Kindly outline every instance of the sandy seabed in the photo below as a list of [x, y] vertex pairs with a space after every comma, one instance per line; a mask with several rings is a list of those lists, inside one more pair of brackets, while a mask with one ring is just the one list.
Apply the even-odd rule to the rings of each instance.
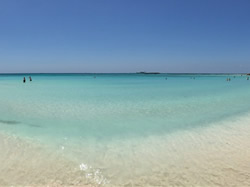
[[[96, 154], [96, 165], [100, 166], [99, 170], [95, 165], [94, 169], [86, 164], [74, 162], [66, 157], [59, 151], [52, 152], [46, 150], [42, 144], [34, 144], [25, 139], [3, 133], [0, 134], [0, 186], [118, 186], [221, 186], [250, 186], [250, 115], [245, 115], [229, 121], [224, 121], [205, 127], [179, 131], [166, 135], [144, 137], [137, 140], [129, 139], [125, 141], [111, 142], [106, 146], [105, 151], [101, 154]], [[94, 155], [99, 150], [86, 146], [85, 153], [90, 153]]]

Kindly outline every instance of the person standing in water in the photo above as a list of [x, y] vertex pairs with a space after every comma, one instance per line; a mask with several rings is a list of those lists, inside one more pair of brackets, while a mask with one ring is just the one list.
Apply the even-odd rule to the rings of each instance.
[[29, 77], [30, 83], [32, 80], [31, 76], [30, 75]]
[[23, 81], [23, 83], [26, 83], [26, 78], [24, 76]]

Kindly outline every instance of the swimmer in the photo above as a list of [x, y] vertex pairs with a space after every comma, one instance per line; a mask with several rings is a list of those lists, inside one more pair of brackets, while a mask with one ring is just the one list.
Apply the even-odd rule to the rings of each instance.
[[26, 78], [24, 76], [23, 81], [23, 83], [26, 83]]

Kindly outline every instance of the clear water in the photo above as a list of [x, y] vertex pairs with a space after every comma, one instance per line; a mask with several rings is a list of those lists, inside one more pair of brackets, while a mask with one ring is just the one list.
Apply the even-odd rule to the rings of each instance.
[[[16, 136], [44, 146], [47, 151], [63, 151], [62, 157], [79, 165], [79, 170], [86, 170], [86, 165], [90, 165], [94, 168], [103, 168], [103, 174], [110, 184], [124, 184], [135, 176], [139, 176], [150, 168], [149, 160], [135, 161], [132, 153], [137, 144], [146, 147], [143, 153], [151, 155], [153, 159], [158, 159], [156, 155], [161, 154], [160, 150], [154, 149], [155, 144], [147, 142], [149, 138], [154, 137], [154, 141], [164, 138], [168, 138], [176, 134], [182, 134], [182, 132], [194, 132], [198, 129], [211, 127], [218, 123], [250, 112], [250, 81], [246, 81], [246, 76], [234, 75], [161, 74], [157, 75], [127, 74], [32, 74], [33, 82], [22, 83], [23, 75], [0, 75], [0, 132]], [[134, 168], [124, 166], [129, 164], [134, 165]], [[227, 77], [231, 78], [230, 82], [226, 81]], [[105, 161], [105, 155], [110, 162]], [[119, 165], [123, 159], [123, 166]], [[136, 169], [140, 171], [132, 174]], [[27, 79], [29, 75], [25, 75]]]

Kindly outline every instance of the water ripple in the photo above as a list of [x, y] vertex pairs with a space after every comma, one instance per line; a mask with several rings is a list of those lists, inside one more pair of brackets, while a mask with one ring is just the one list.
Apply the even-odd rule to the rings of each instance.
[[106, 178], [105, 178], [100, 169], [94, 169], [92, 166], [82, 163], [79, 165], [81, 172], [82, 170], [85, 174], [85, 177], [92, 182], [93, 182], [99, 185], [105, 185], [111, 182]]

